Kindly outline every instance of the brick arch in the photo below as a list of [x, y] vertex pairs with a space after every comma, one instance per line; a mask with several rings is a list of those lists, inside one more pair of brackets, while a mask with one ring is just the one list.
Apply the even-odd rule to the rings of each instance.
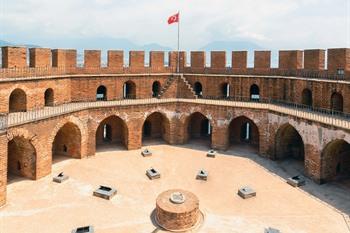
[[294, 158], [298, 160], [305, 160], [305, 153], [306, 149], [305, 145], [306, 140], [305, 139], [298, 129], [299, 128], [290, 123], [286, 123], [278, 127], [277, 131], [275, 133], [274, 142], [275, 146], [274, 159], [279, 159], [288, 158], [286, 157]]
[[[53, 144], [56, 136], [62, 128], [63, 127], [67, 124], [69, 124], [69, 123], [75, 126], [76, 126], [79, 131], [81, 136], [80, 141], [80, 157], [84, 157], [86, 154], [86, 150], [88, 149], [84, 147], [85, 143], [87, 142], [88, 132], [87, 126], [80, 120], [76, 117], [71, 116], [67, 118], [66, 118], [58, 123], [54, 128], [48, 139], [47, 149], [48, 148], [50, 148], [52, 152], [52, 150]], [[51, 152], [51, 156], [52, 158], [52, 154]]]
[[313, 106], [313, 95], [312, 91], [308, 88], [304, 88], [302, 91], [301, 98], [301, 104], [308, 106]]
[[[199, 110], [195, 110], [183, 116], [180, 120], [182, 127], [181, 127], [183, 132], [182, 133], [184, 137], [184, 142], [186, 142], [191, 138], [202, 138], [209, 137], [211, 142], [211, 137], [214, 127], [214, 119], [210, 116], [206, 114]], [[209, 122], [211, 127], [211, 134], [209, 135], [204, 135], [204, 130], [206, 130], [204, 120]], [[196, 122], [191, 122], [197, 114], [197, 117], [200, 117], [201, 121], [199, 121], [196, 124], [192, 124]]]
[[[92, 133], [95, 135], [96, 147], [104, 142], [107, 143], [117, 143], [121, 142], [125, 147], [128, 147], [128, 138], [129, 130], [128, 125], [125, 119], [121, 116], [115, 114], [111, 114], [96, 122], [93, 126]], [[102, 126], [105, 124], [110, 127], [110, 134], [112, 135], [107, 135], [107, 138], [110, 141], [103, 140], [102, 133], [103, 135], [103, 130]], [[107, 130], [107, 134], [108, 134], [108, 128]]]
[[49, 87], [50, 88], [45, 89], [44, 96], [44, 105], [47, 106], [54, 106], [55, 100], [54, 98], [55, 92], [53, 88]]
[[161, 138], [165, 141], [169, 143], [170, 143], [170, 136], [171, 120], [167, 115], [166, 113], [162, 111], [157, 110], [148, 113], [144, 115], [142, 123], [141, 133], [142, 135], [142, 139], [153, 138]]
[[38, 146], [38, 141], [36, 135], [32, 133], [25, 129], [20, 128], [18, 129], [11, 129], [7, 132], [8, 146], [8, 150], [7, 154], [8, 158], [7, 172], [10, 173], [31, 179], [37, 179], [37, 164], [38, 156], [37, 152]]
[[[228, 134], [229, 142], [235, 144], [248, 144], [254, 147], [259, 148], [260, 140], [261, 137], [259, 127], [257, 123], [249, 117], [245, 115], [239, 115], [230, 120], [230, 122], [227, 128], [229, 132]], [[249, 131], [246, 135], [246, 132], [244, 127], [246, 127], [246, 123], [249, 123]]]
[[122, 88], [123, 98], [126, 99], [136, 99], [137, 97], [137, 86], [135, 82], [131, 80], [128, 80], [124, 82]]
[[10, 113], [13, 112], [23, 112], [27, 111], [28, 106], [27, 95], [26, 91], [20, 88], [15, 88], [15, 89], [11, 91], [9, 96], [8, 99], [8, 106], [9, 106], [8, 110]]
[[220, 83], [218, 89], [219, 87], [219, 97], [222, 98], [230, 98], [228, 97], [233, 96], [232, 92], [233, 90], [232, 86], [228, 81], [224, 81]]
[[321, 153], [321, 169], [320, 182], [323, 183], [338, 179], [350, 179], [350, 143], [344, 139], [334, 139], [327, 143], [324, 147]]

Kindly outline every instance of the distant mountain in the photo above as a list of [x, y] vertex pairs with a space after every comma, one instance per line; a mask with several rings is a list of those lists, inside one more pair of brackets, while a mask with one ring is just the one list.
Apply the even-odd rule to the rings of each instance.
[[243, 50], [243, 51], [247, 50], [249, 51], [263, 49], [259, 45], [249, 41], [213, 41], [202, 47], [200, 50], [209, 51], [226, 51]]
[[[208, 52], [213, 51], [226, 51], [227, 59], [227, 65], [231, 65], [231, 54], [230, 56], [231, 51], [248, 51], [248, 67], [252, 67], [254, 62], [253, 55], [255, 50], [262, 50], [263, 48], [257, 44], [253, 42], [247, 41], [213, 41], [204, 46], [199, 49], [200, 50]], [[210, 63], [210, 58], [211, 57], [207, 56], [207, 60], [206, 62], [208, 66]]]
[[0, 47], [5, 46], [17, 46], [31, 48], [35, 48], [40, 47], [40, 46], [32, 44], [22, 44], [7, 42], [9, 41], [0, 40]]
[[9, 42], [2, 40], [0, 40], [0, 47], [5, 46], [12, 46], [14, 45]]
[[149, 43], [151, 44], [147, 44], [140, 47], [141, 50], [148, 51], [169, 51], [174, 50], [170, 47], [168, 47], [160, 45], [156, 43]]

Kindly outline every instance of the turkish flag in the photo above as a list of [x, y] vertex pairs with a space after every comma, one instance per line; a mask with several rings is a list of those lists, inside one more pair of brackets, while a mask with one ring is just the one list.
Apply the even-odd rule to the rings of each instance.
[[178, 23], [179, 21], [179, 13], [178, 13], [174, 15], [169, 17], [168, 20], [168, 24]]

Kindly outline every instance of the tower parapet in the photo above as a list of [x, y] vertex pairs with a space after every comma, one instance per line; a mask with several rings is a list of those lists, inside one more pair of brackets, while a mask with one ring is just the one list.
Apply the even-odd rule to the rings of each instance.
[[[84, 67], [77, 67], [77, 50], [73, 49], [63, 49], [33, 48], [29, 48], [29, 59], [27, 59], [27, 49], [23, 47], [2, 47], [2, 69], [0, 69], [0, 78], [29, 76], [27, 74], [40, 76], [44, 75], [59, 74], [99, 74], [103, 73], [107, 74], [114, 73], [157, 73], [161, 72], [171, 73], [176, 72], [178, 61], [179, 63], [180, 72], [195, 73], [230, 74], [259, 75], [268, 75], [312, 77], [331, 79], [337, 78], [346, 79], [350, 79], [350, 48], [328, 49], [328, 54], [326, 60], [326, 51], [322, 49], [298, 50], [285, 50], [279, 51], [279, 63], [278, 68], [271, 68], [271, 51], [254, 51], [254, 68], [247, 67], [248, 61], [248, 51], [232, 51], [232, 64], [227, 64], [225, 51], [212, 51], [210, 54], [210, 65], [206, 65], [206, 52], [202, 51], [191, 51], [190, 64], [187, 64], [186, 57], [186, 52], [180, 50], [178, 59], [178, 52], [173, 51], [169, 53], [169, 61], [166, 65], [164, 60], [165, 54], [163, 51], [150, 51], [150, 63], [149, 67], [145, 65], [145, 51], [130, 51], [128, 65], [124, 65], [124, 52], [119, 50], [111, 50], [107, 52], [107, 67], [101, 67], [101, 50], [84, 50]], [[324, 65], [328, 63], [327, 69]]]

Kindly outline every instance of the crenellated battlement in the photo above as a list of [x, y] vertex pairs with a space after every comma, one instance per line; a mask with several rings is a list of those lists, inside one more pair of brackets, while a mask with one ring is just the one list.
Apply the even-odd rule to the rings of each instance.
[[302, 73], [302, 71], [322, 74], [335, 75], [339, 75], [350, 80], [350, 48], [340, 48], [324, 50], [320, 49], [304, 50], [285, 50], [279, 51], [278, 60], [278, 68], [271, 68], [271, 51], [254, 51], [254, 67], [248, 67], [248, 51], [232, 51], [231, 55], [232, 59], [230, 64], [227, 63], [227, 55], [225, 51], [213, 51], [209, 53], [210, 59], [210, 65], [206, 65], [207, 59], [206, 60], [207, 53], [203, 51], [191, 51], [189, 65], [186, 60], [186, 52], [181, 51], [179, 60], [177, 52], [168, 52], [168, 64], [165, 63], [165, 52], [159, 51], [151, 51], [149, 54], [149, 62], [145, 62], [145, 51], [129, 51], [129, 62], [125, 62], [124, 55], [124, 51], [111, 50], [107, 52], [107, 66], [102, 66], [101, 54], [101, 50], [84, 50], [84, 58], [83, 67], [78, 67], [77, 62], [77, 50], [71, 49], [32, 48], [28, 49], [24, 47], [2, 47], [2, 70], [7, 69], [44, 68], [48, 69], [53, 68], [63, 68], [65, 72], [72, 73], [84, 72], [83, 68], [90, 73], [94, 70], [94, 73], [126, 72], [124, 68], [128, 68], [128, 72], [134, 73], [151, 72], [175, 72], [178, 61], [181, 72], [212, 73], [254, 74], [269, 75], [281, 75], [286, 74], [290, 71]]

